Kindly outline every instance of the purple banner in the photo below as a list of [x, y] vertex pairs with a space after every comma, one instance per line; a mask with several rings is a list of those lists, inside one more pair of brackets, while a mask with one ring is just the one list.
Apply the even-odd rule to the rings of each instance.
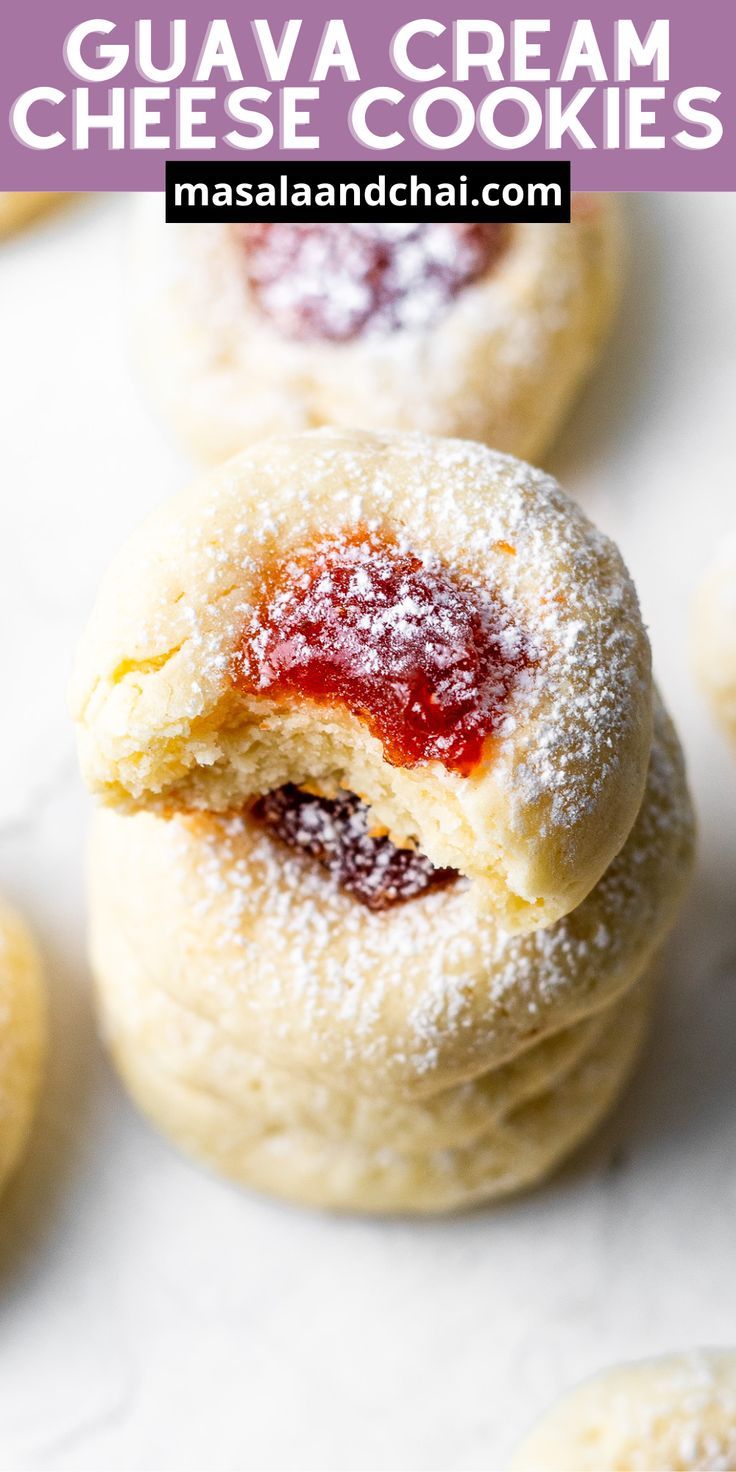
[[736, 6], [726, 0], [670, 3], [665, 12], [635, 1], [582, 8], [565, 0], [520, 11], [518, 2], [489, 4], [349, 3], [329, 9], [278, 1], [254, 10], [230, 2], [218, 10], [192, 0], [168, 8], [101, 1], [98, 8], [85, 7], [83, 0], [29, 0], [4, 12], [0, 67], [3, 124], [0, 145], [0, 188], [36, 190], [162, 189], [165, 160], [238, 160], [257, 169], [259, 160], [511, 160], [571, 160], [573, 187], [599, 191], [735, 189], [733, 57], [736, 53]]

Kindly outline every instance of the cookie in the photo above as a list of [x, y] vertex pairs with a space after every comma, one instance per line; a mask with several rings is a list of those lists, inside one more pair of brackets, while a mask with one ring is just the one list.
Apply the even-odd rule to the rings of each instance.
[[716, 718], [736, 748], [736, 539], [727, 540], [703, 579], [697, 600], [694, 633], [694, 659], [699, 676]]
[[68, 194], [53, 192], [14, 192], [0, 191], [0, 237], [11, 234], [40, 215], [55, 207], [61, 202], [69, 198]]
[[46, 1050], [46, 1009], [40, 962], [34, 945], [24, 925], [10, 909], [0, 902], [0, 1186], [4, 1184], [16, 1166], [26, 1146], [33, 1119]]
[[701, 1350], [613, 1368], [573, 1390], [547, 1413], [518, 1450], [508, 1472], [650, 1472], [654, 1468], [673, 1472], [727, 1472], [736, 1467], [736, 1352], [731, 1350]]
[[132, 954], [154, 988], [202, 1019], [232, 1047], [330, 1087], [396, 1099], [429, 1096], [503, 1065], [540, 1040], [601, 1010], [629, 990], [647, 968], [673, 922], [692, 861], [692, 816], [679, 744], [668, 717], [659, 705], [646, 790], [637, 821], [626, 844], [598, 885], [574, 912], [543, 931], [508, 936], [491, 913], [479, 918], [472, 903], [471, 885], [459, 878], [376, 912], [344, 890], [340, 875], [325, 869], [307, 853], [288, 847], [253, 815], [162, 818], [149, 813], [127, 816], [100, 809], [93, 820], [89, 869], [91, 939], [94, 968], [99, 978], [118, 975], [120, 946]]
[[651, 657], [633, 587], [618, 553], [549, 476], [480, 445], [408, 435], [375, 435], [328, 430], [265, 442], [216, 471], [154, 514], [124, 550], [104, 582], [78, 658], [73, 694], [83, 772], [94, 794], [122, 810], [235, 812], [287, 784], [357, 794], [399, 847], [412, 845], [438, 868], [451, 867], [470, 880], [474, 904], [511, 931], [548, 926], [582, 902], [623, 846], [641, 805], [651, 745]]
[[369, 429], [413, 431], [478, 439], [523, 458], [538, 458], [553, 437], [599, 351], [612, 316], [620, 272], [620, 232], [615, 201], [607, 195], [577, 195], [571, 224], [218, 224], [164, 224], [161, 200], [152, 197], [141, 202], [135, 231], [132, 304], [141, 368], [153, 398], [177, 435], [203, 460], [220, 461], [269, 434], [299, 431], [328, 424]]
[[[247, 1186], [304, 1203], [342, 1210], [415, 1213], [447, 1211], [512, 1194], [539, 1182], [592, 1131], [614, 1101], [634, 1061], [648, 1020], [652, 986], [649, 977], [632, 988], [623, 1000], [528, 1049], [511, 1062], [465, 1083], [417, 1099], [333, 1088], [315, 1078], [274, 1065], [261, 1054], [247, 1051], [222, 1019], [163, 982], [151, 967], [149, 954], [126, 929], [124, 907], [116, 913], [112, 906], [94, 919], [93, 957], [103, 1034], [132, 1097], [144, 1113], [181, 1148], [207, 1166]], [[109, 821], [121, 826], [139, 821], [115, 817]], [[208, 977], [203, 974], [200, 997], [206, 997]]]

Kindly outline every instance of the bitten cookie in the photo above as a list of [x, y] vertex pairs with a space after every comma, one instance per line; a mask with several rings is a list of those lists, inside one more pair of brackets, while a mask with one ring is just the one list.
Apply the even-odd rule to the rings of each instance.
[[522, 1445], [511, 1463], [510, 1472], [666, 1472], [732, 1472], [736, 1467], [736, 1352], [728, 1350], [703, 1350], [614, 1368], [574, 1389], [546, 1414]]
[[14, 913], [0, 901], [0, 1187], [4, 1184], [16, 1165], [26, 1145], [34, 1113], [46, 1048], [46, 1011], [40, 964], [34, 945], [25, 927]]
[[[673, 922], [692, 862], [693, 826], [681, 752], [670, 721], [659, 705], [647, 784], [640, 814], [626, 844], [599, 883], [574, 912], [547, 929], [509, 937], [492, 915], [477, 916], [468, 885], [456, 879], [376, 911], [345, 888], [345, 868], [325, 869], [306, 851], [289, 846], [256, 812], [228, 819], [209, 815], [166, 820], [144, 812], [132, 817], [101, 810], [94, 818], [89, 868], [91, 941], [94, 969], [103, 987], [114, 987], [121, 970], [139, 970], [147, 987], [168, 998], [173, 1009], [199, 1016], [218, 1049], [262, 1057], [268, 1070], [283, 1069], [335, 1089], [398, 1100], [424, 1098], [502, 1066], [536, 1043], [600, 1011], [628, 992], [647, 968]], [[213, 1063], [211, 1087], [219, 1076]]]
[[436, 868], [451, 867], [472, 881], [473, 903], [511, 931], [547, 926], [582, 902], [628, 838], [641, 803], [652, 741], [650, 653], [634, 590], [618, 553], [548, 476], [479, 445], [415, 436], [323, 431], [264, 443], [221, 468], [155, 514], [133, 538], [106, 578], [76, 665], [74, 700], [83, 770], [93, 792], [120, 809], [235, 811], [285, 786], [310, 784], [323, 794], [356, 793], [399, 846], [419, 849]]
[[164, 224], [160, 198], [141, 202], [135, 235], [133, 305], [141, 365], [152, 394], [175, 431], [204, 460], [222, 460], [266, 435], [332, 424], [373, 429], [413, 430], [478, 439], [525, 458], [537, 458], [552, 438], [598, 352], [611, 319], [619, 275], [619, 229], [614, 199], [605, 195], [577, 195], [571, 224], [240, 224]]
[[736, 747], [736, 539], [731, 539], [725, 545], [705, 576], [700, 589], [697, 603], [694, 633], [694, 656], [698, 672], [717, 719]]

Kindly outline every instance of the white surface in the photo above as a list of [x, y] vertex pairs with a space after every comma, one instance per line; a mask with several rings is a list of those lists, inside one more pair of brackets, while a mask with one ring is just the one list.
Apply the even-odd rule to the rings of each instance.
[[498, 1469], [527, 1422], [562, 1388], [608, 1362], [702, 1342], [735, 1341], [736, 1102], [733, 1061], [736, 1032], [736, 770], [694, 686], [688, 664], [689, 603], [699, 572], [735, 511], [734, 484], [736, 196], [663, 196], [631, 201], [632, 260], [621, 331], [550, 463], [599, 521], [619, 539], [640, 587], [662, 683], [686, 741], [701, 824], [701, 855], [693, 893], [669, 953], [669, 984], [648, 1053], [617, 1115], [571, 1168], [542, 1191], [504, 1207], [442, 1222], [336, 1220], [239, 1193], [182, 1161], [134, 1115], [95, 1042], [84, 960], [82, 859], [86, 804], [77, 778], [63, 694], [72, 648], [102, 568], [126, 530], [188, 473], [139, 397], [126, 357], [121, 286], [125, 200], [88, 200], [0, 250], [3, 479], [0, 542], [0, 887], [20, 903], [42, 938], [53, 988], [54, 1032], [51, 1072], [31, 1156], [0, 1210], [0, 1466], [6, 1469], [349, 1469]]

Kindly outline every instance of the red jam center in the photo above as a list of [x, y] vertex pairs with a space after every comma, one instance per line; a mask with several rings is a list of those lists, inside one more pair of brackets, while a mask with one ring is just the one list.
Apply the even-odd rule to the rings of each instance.
[[331, 874], [342, 889], [373, 911], [381, 911], [415, 898], [434, 888], [446, 887], [458, 877], [452, 868], [435, 868], [427, 858], [415, 850], [396, 847], [385, 834], [371, 832], [368, 808], [354, 794], [344, 793], [333, 799], [317, 796], [289, 783], [258, 800], [251, 811], [253, 817], [284, 843], [312, 857]]
[[503, 251], [508, 233], [503, 225], [492, 223], [468, 224], [441, 222], [428, 224], [243, 224], [235, 227], [244, 252], [250, 287], [261, 309], [284, 335], [300, 339], [348, 340], [368, 331], [387, 332], [428, 326], [460, 290], [488, 271]]
[[497, 731], [505, 715], [510, 693], [520, 674], [533, 663], [527, 640], [495, 594], [460, 584], [440, 562], [425, 563], [386, 538], [361, 531], [353, 536], [327, 539], [266, 569], [262, 601], [254, 608], [233, 661], [233, 681], [247, 693], [275, 697], [300, 697], [343, 706], [364, 721], [382, 744], [387, 760], [405, 768], [433, 760], [467, 776], [481, 759], [485, 740]]

